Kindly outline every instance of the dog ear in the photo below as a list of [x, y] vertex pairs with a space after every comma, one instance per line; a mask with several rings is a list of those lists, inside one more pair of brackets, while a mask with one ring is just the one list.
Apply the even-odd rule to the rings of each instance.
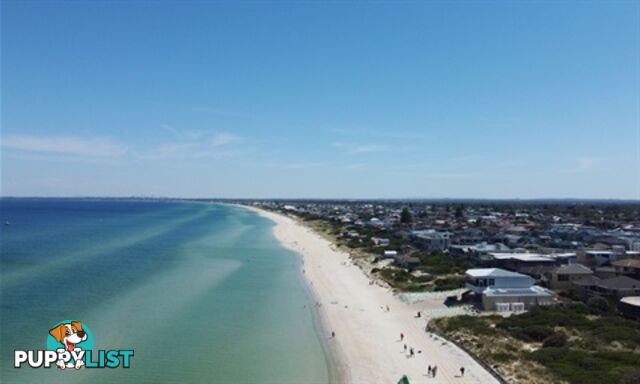
[[61, 324], [56, 327], [50, 330], [49, 333], [52, 336], [59, 342], [62, 343], [63, 341], [64, 335], [66, 328], [65, 324]]
[[76, 321], [72, 321], [71, 324], [72, 328], [75, 328], [76, 331], [83, 331], [83, 329], [81, 323], [82, 322]]

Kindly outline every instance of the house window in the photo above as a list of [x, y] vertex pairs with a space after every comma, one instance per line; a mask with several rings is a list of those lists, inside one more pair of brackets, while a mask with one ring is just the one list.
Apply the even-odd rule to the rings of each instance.
[[488, 282], [488, 286], [494, 286], [495, 284], [495, 279], [489, 279]]
[[569, 281], [568, 275], [558, 275], [558, 281]]

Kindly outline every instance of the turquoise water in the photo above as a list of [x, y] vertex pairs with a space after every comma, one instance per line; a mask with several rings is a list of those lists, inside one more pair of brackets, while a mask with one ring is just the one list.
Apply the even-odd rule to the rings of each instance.
[[[0, 378], [3, 383], [71, 383], [75, 382], [100, 383], [327, 383], [328, 369], [321, 342], [314, 328], [312, 306], [300, 275], [300, 262], [297, 256], [281, 247], [272, 235], [270, 222], [244, 209], [203, 203], [171, 202], [1, 199], [0, 219], [11, 223], [0, 228]], [[47, 334], [52, 325], [64, 319], [78, 319], [91, 328], [96, 349], [134, 349], [131, 368], [73, 370], [13, 368], [13, 350], [45, 349]]]

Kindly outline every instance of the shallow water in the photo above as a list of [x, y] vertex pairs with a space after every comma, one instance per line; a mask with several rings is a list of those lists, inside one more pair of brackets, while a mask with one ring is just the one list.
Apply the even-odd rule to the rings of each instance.
[[[1, 199], [1, 222], [9, 221], [12, 225], [0, 227], [0, 376], [2, 383], [65, 382], [130, 383], [151, 382], [192, 383], [327, 383], [328, 377], [327, 364], [319, 338], [314, 329], [312, 307], [300, 276], [300, 261], [296, 255], [282, 247], [272, 236], [270, 222], [244, 209], [203, 203], [92, 200], [57, 200]], [[56, 368], [13, 368], [13, 349], [44, 349], [48, 331], [57, 321], [76, 318], [89, 326], [94, 337], [95, 349], [134, 349], [130, 369], [90, 369], [60, 371]]]

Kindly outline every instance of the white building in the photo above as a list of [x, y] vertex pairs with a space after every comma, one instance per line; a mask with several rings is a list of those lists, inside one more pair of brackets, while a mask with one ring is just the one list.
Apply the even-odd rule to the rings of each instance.
[[398, 252], [394, 250], [386, 250], [388, 251], [384, 251], [384, 258], [389, 258], [396, 259], [398, 256]]
[[489, 288], [528, 288], [534, 284], [534, 279], [529, 276], [497, 268], [481, 268], [477, 269], [470, 269], [466, 271], [467, 282], [466, 283], [466, 288], [476, 293], [482, 293]]
[[497, 268], [483, 268], [479, 269], [470, 269], [466, 271], [467, 282], [466, 283], [466, 288], [481, 296], [484, 309], [492, 311], [500, 310], [501, 311], [517, 311], [527, 309], [537, 305], [546, 305], [554, 303], [554, 294], [545, 288], [534, 285], [534, 279], [526, 275]]
[[623, 254], [612, 250], [589, 250], [584, 252], [584, 263], [588, 265], [595, 265], [600, 266], [606, 263], [615, 261], [621, 258]]
[[448, 232], [442, 232], [431, 229], [426, 230], [417, 230], [411, 232], [411, 237], [418, 241], [421, 245], [421, 246], [430, 251], [444, 251], [449, 249], [450, 243], [451, 234]]

